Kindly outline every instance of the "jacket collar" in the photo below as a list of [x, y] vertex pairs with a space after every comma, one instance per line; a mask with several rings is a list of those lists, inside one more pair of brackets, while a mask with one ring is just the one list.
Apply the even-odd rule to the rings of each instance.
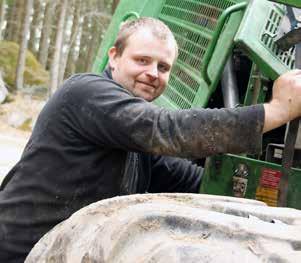
[[111, 79], [112, 81], [112, 76], [111, 69], [108, 67], [107, 66], [103, 72], [102, 71], [102, 76], [105, 78]]

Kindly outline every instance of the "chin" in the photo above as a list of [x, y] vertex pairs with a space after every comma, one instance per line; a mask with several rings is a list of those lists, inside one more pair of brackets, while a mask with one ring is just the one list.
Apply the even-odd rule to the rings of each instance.
[[154, 101], [157, 97], [158, 96], [148, 95], [150, 96], [145, 96], [147, 97], [146, 100], [150, 102]]
[[155, 99], [154, 96], [147, 94], [136, 94], [136, 96], [142, 98], [147, 101], [150, 102], [154, 100]]
[[144, 97], [143, 97], [146, 101], [150, 102], [154, 100], [154, 98]]

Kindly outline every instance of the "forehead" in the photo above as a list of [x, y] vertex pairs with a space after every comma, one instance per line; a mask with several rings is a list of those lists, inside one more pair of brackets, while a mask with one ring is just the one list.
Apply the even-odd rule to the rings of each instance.
[[167, 39], [162, 39], [156, 36], [151, 30], [147, 28], [143, 28], [136, 31], [128, 38], [126, 42], [126, 46], [123, 52], [129, 55], [139, 55], [151, 57], [157, 59], [163, 60], [168, 63], [172, 65], [175, 59], [176, 53], [174, 40], [170, 37], [165, 38]]

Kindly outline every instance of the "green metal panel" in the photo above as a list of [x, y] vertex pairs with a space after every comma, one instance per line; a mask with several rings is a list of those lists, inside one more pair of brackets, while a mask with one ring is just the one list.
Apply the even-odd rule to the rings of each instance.
[[[278, 164], [270, 163], [253, 159], [235, 155], [227, 154], [227, 155], [211, 157], [206, 160], [205, 172], [200, 191], [201, 193], [221, 195], [233, 196], [233, 177], [235, 170], [239, 164], [244, 164], [248, 167], [249, 173], [247, 177], [248, 180], [245, 198], [256, 199], [256, 190], [259, 185], [259, 182], [262, 170], [267, 168], [279, 171], [282, 171], [282, 167]], [[289, 182], [288, 207], [291, 207], [301, 209], [301, 170], [293, 168], [289, 178]]]
[[[233, 47], [235, 34], [235, 42], [244, 48], [258, 65], [265, 75], [274, 79], [280, 74], [294, 67], [294, 47], [286, 52], [280, 51], [274, 42], [273, 38], [277, 30], [284, 13], [283, 7], [264, 0], [251, 0], [243, 19], [243, 10], [228, 16], [224, 16], [227, 11], [243, 1], [237, 0], [164, 0], [155, 1], [145, 0], [122, 0], [117, 9], [107, 33], [104, 38], [92, 71], [100, 73], [105, 67], [108, 59], [107, 52], [113, 43], [121, 23], [125, 18], [130, 19], [139, 16], [150, 16], [159, 18], [171, 28], [179, 44], [179, 57], [173, 68], [168, 86], [164, 94], [157, 99], [155, 103], [166, 108], [177, 109], [183, 109], [206, 106], [210, 96], [214, 91], [221, 76], [226, 59]], [[223, 16], [227, 17], [224, 21], [220, 21]]]
[[[219, 79], [226, 60], [232, 48], [234, 36], [241, 21], [243, 12], [231, 16], [230, 12], [223, 22], [218, 20], [225, 11], [242, 1], [212, 0], [201, 0], [197, 1], [187, 0], [178, 1], [174, 0], [166, 0], [158, 17], [167, 24], [173, 32], [179, 45], [179, 56], [172, 71], [168, 87], [164, 93], [154, 102], [161, 106], [173, 109], [186, 109], [194, 107], [202, 107], [206, 106], [210, 96], [214, 91]], [[214, 34], [217, 41], [216, 45], [210, 50]], [[208, 58], [205, 73], [201, 70], [204, 68], [204, 57]], [[207, 80], [203, 77], [208, 75]], [[215, 32], [220, 28], [219, 32]], [[228, 26], [224, 27], [225, 23]]]
[[[235, 39], [235, 44], [243, 48], [254, 62], [244, 102], [245, 106], [264, 101], [267, 88], [264, 83], [260, 81], [259, 74], [275, 79], [278, 75], [283, 73], [294, 67], [294, 47], [286, 52], [281, 51], [274, 42], [274, 38], [285, 13], [284, 6], [272, 3], [265, 0], [251, 0], [246, 10]], [[266, 187], [261, 187], [260, 180], [262, 177], [262, 171], [268, 169], [283, 172], [282, 167], [276, 164], [235, 155], [222, 155], [213, 157], [207, 159], [203, 181], [200, 192], [205, 193], [212, 194], [233, 196], [233, 177], [238, 166], [242, 164], [248, 167], [249, 172], [245, 197], [253, 199], [262, 198], [262, 191], [267, 191], [265, 198], [271, 200], [273, 195], [278, 195], [278, 189]], [[292, 169], [289, 179], [289, 187], [288, 206], [301, 209], [301, 169]], [[277, 205], [277, 197], [270, 202], [274, 205]], [[260, 70], [256, 69], [257, 65]], [[256, 197], [256, 190], [258, 194]]]
[[[233, 46], [233, 40], [243, 15], [243, 11], [236, 13], [224, 13], [242, 0], [162, 0], [158, 1], [142, 0], [122, 0], [117, 9], [107, 32], [102, 43], [93, 67], [93, 72], [100, 73], [105, 67], [108, 60], [107, 52], [114, 42], [120, 24], [125, 17], [132, 18], [128, 14], [133, 14], [132, 19], [135, 15], [157, 17], [163, 21], [170, 27], [178, 42], [179, 46], [179, 57], [173, 68], [168, 86], [164, 94], [159, 97], [154, 103], [164, 107], [174, 109], [185, 109], [198, 106], [205, 107], [218, 82], [226, 60]], [[213, 35], [217, 41], [211, 51]], [[208, 58], [205, 66], [203, 59], [205, 55]], [[204, 78], [204, 74], [209, 77], [206, 81]], [[222, 17], [226, 18], [222, 21], [218, 21]], [[206, 71], [201, 69], [206, 66]], [[216, 29], [220, 29], [218, 33]]]
[[248, 6], [241, 24], [235, 38], [235, 42], [247, 51], [251, 58], [259, 67], [263, 73], [272, 79], [276, 79], [281, 74], [289, 70], [294, 68], [295, 62], [294, 55], [295, 53], [293, 48], [285, 52], [279, 49], [275, 43], [274, 39], [276, 35], [279, 26], [284, 15], [284, 6], [264, 0], [252, 0]]
[[[280, 74], [294, 67], [294, 50], [292, 49], [287, 52], [280, 51], [274, 42], [273, 38], [284, 14], [284, 9], [282, 5], [271, 3], [265, 0], [251, 0], [246, 11], [242, 8], [245, 6], [241, 0], [159, 0], [155, 1], [145, 0], [121, 0], [100, 48], [93, 70], [98, 73], [104, 69], [107, 63], [107, 51], [113, 44], [122, 21], [140, 16], [149, 16], [159, 18], [169, 26], [177, 39], [179, 46], [179, 57], [173, 68], [168, 86], [164, 94], [154, 102], [161, 106], [172, 109], [185, 109], [193, 107], [205, 107], [210, 96], [214, 91], [223, 70], [225, 62], [235, 43], [243, 47], [263, 72], [265, 76], [275, 78]], [[232, 195], [233, 189], [232, 179], [234, 166], [242, 162], [247, 164], [251, 171], [246, 194], [246, 198], [254, 198], [260, 174], [260, 169], [264, 167], [276, 169], [281, 169], [279, 165], [267, 163], [244, 157], [231, 155], [208, 158], [201, 191], [212, 194]], [[289, 206], [301, 209], [299, 202], [301, 195], [297, 189], [301, 189], [300, 170], [294, 170], [290, 180]], [[254, 88], [256, 81], [252, 74], [245, 99], [245, 105], [254, 103], [254, 96], [260, 100], [264, 98], [264, 93], [254, 94]]]
[[264, 103], [266, 100], [266, 95], [268, 88], [266, 84], [268, 83], [266, 82], [261, 81], [266, 78], [259, 72], [257, 65], [253, 63], [250, 75], [248, 86], [246, 91], [243, 105], [246, 106], [252, 105], [260, 103]]
[[[234, 44], [234, 38], [244, 13], [244, 9], [243, 11], [237, 12], [231, 15], [231, 18], [227, 22], [226, 26], [224, 27], [223, 32], [220, 36], [217, 43], [214, 53], [212, 55], [208, 69], [208, 74], [212, 80], [210, 87], [210, 93], [207, 99], [208, 102], [210, 95], [214, 92], [217, 85], [223, 72], [226, 61], [229, 55], [232, 51]], [[201, 93], [200, 95], [196, 97], [201, 97]]]
[[299, 0], [269, 0], [271, 1], [284, 4], [287, 5], [293, 6], [296, 7], [301, 8], [301, 1]]

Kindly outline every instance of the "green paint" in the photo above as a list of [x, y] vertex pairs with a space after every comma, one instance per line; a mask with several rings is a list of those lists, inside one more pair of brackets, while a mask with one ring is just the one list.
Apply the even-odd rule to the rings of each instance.
[[263, 79], [265, 79], [265, 77], [261, 75], [259, 71], [256, 69], [258, 68], [255, 63], [254, 63], [252, 67], [248, 84], [247, 90], [245, 96], [244, 102], [244, 106], [248, 106], [254, 104], [261, 103], [265, 103], [266, 93], [268, 89], [262, 80]]
[[[233, 174], [239, 163], [247, 165], [249, 171], [248, 180], [248, 184], [245, 198], [255, 199], [256, 189], [259, 184], [260, 176], [263, 168], [268, 168], [283, 171], [281, 166], [277, 164], [262, 161], [237, 155], [226, 154], [228, 155], [222, 155], [211, 157], [206, 160], [205, 171], [200, 191], [200, 193], [219, 195], [233, 196]], [[301, 169], [297, 169], [293, 168], [289, 178], [289, 183], [288, 206], [294, 208], [301, 209]]]
[[301, 8], [301, 1], [299, 0], [269, 0], [271, 1], [283, 4], [292, 6], [296, 7]]
[[[274, 38], [285, 12], [284, 6], [264, 0], [257, 0], [247, 1], [247, 8], [244, 0], [159, 0], [155, 1], [147, 0], [121, 0], [102, 43], [93, 67], [93, 72], [100, 73], [106, 67], [108, 59], [107, 52], [114, 42], [121, 23], [125, 19], [133, 19], [139, 16], [148, 16], [155, 17], [165, 22], [172, 30], [179, 44], [179, 57], [173, 68], [168, 86], [164, 94], [154, 102], [158, 105], [170, 109], [183, 109], [206, 106], [220, 79], [226, 61], [234, 46], [240, 48], [253, 62], [249, 83], [244, 99], [244, 105], [250, 105], [254, 103], [263, 103], [265, 99], [266, 87], [260, 80], [262, 78], [276, 79], [282, 73], [294, 68], [294, 53], [289, 53], [285, 58], [274, 42]], [[283, 169], [278, 165], [236, 155], [221, 155], [207, 158], [201, 191], [203, 193], [222, 195], [233, 195], [232, 177], [238, 164], [243, 163], [247, 165], [250, 172], [246, 197], [254, 199], [262, 168]], [[288, 202], [289, 207], [301, 208], [301, 185], [301, 170], [293, 169], [290, 179]], [[301, 0], [278, 0], [279, 3], [301, 7]], [[259, 69], [261, 78], [256, 82]], [[257, 84], [258, 90], [254, 89]]]

